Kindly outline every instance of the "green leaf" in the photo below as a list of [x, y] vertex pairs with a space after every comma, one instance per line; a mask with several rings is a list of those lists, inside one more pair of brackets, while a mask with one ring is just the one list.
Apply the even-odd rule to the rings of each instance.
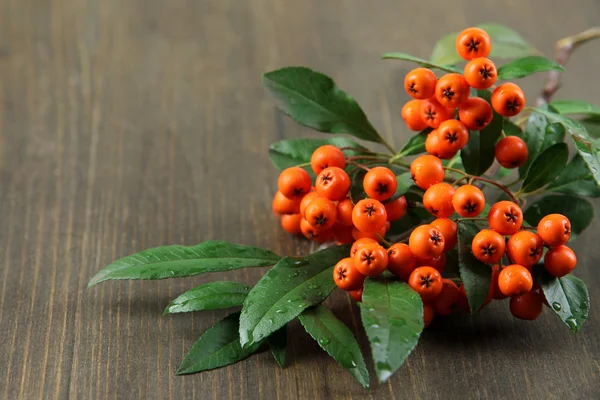
[[572, 237], [579, 235], [582, 231], [586, 229], [593, 219], [594, 213], [594, 209], [591, 203], [585, 199], [580, 197], [568, 195], [548, 195], [539, 199], [528, 207], [524, 212], [524, 220], [535, 227], [543, 217], [549, 214], [556, 213], [565, 215], [571, 221]]
[[431, 128], [427, 128], [419, 133], [410, 137], [406, 143], [396, 156], [396, 157], [400, 157], [420, 154], [426, 152], [425, 143], [427, 136], [432, 130]]
[[520, 191], [524, 193], [528, 193], [540, 188], [555, 179], [565, 168], [568, 158], [568, 146], [564, 143], [556, 143], [545, 150], [534, 160], [529, 169]]
[[474, 236], [479, 232], [479, 228], [472, 222], [466, 221], [458, 221], [458, 248], [459, 268], [460, 276], [463, 281], [469, 305], [472, 313], [476, 312], [481, 308], [488, 294], [491, 282], [491, 267], [479, 261], [473, 256], [471, 247]]
[[164, 312], [166, 314], [218, 309], [241, 306], [250, 289], [248, 286], [237, 282], [225, 281], [216, 281], [203, 284], [184, 293], [171, 302]]
[[590, 103], [586, 101], [578, 100], [556, 100], [550, 103], [553, 108], [560, 114], [576, 114], [596, 116], [600, 116], [600, 106]]
[[[533, 46], [524, 39], [515, 31], [503, 25], [495, 23], [484, 23], [477, 26], [486, 31], [489, 35], [492, 41], [492, 48], [489, 58], [513, 59], [539, 53]], [[447, 35], [437, 42], [433, 50], [430, 62], [443, 65], [448, 64], [456, 64], [463, 61], [461, 57], [457, 54], [455, 45], [458, 32]]]
[[286, 357], [287, 337], [287, 324], [280, 329], [275, 332], [267, 338], [267, 342], [269, 346], [271, 352], [278, 365], [282, 368], [285, 366]]
[[577, 150], [589, 167], [596, 182], [600, 184], [600, 140], [592, 137], [588, 133], [584, 125], [577, 121], [556, 113], [551, 110], [546, 110], [541, 107], [535, 110], [545, 115], [551, 122], [560, 124], [569, 132]]
[[554, 61], [542, 56], [528, 56], [519, 58], [498, 68], [498, 79], [502, 80], [522, 78], [533, 74], [539, 72], [553, 70], [564, 71], [564, 69], [561, 65]]
[[242, 350], [239, 338], [239, 317], [240, 313], [236, 312], [228, 316], [224, 319], [218, 322], [211, 328], [206, 331], [192, 347], [183, 360], [177, 372], [178, 375], [194, 373], [213, 369], [228, 365], [244, 359], [248, 357], [258, 350], [261, 343]]
[[600, 116], [591, 116], [579, 121], [584, 127], [587, 131], [590, 136], [595, 138], [599, 138], [600, 136]]
[[578, 332], [585, 322], [588, 316], [589, 308], [589, 295], [588, 290], [584, 282], [580, 279], [570, 274], [560, 278], [557, 278], [549, 274], [541, 264], [535, 267], [535, 275], [542, 288], [545, 297], [550, 307], [561, 320], [574, 332]]
[[513, 122], [507, 118], [505, 118], [504, 121], [503, 129], [506, 135], [509, 136], [518, 136], [520, 137], [523, 133], [522, 129], [517, 125]]
[[223, 241], [207, 241], [195, 246], [184, 246], [176, 245], [153, 248], [122, 258], [110, 264], [95, 275], [88, 283], [88, 287], [110, 279], [147, 279], [151, 280], [158, 279], [186, 277], [209, 272], [220, 272], [249, 267], [261, 267], [273, 265], [282, 258], [271, 251], [255, 247], [239, 245]]
[[304, 67], [288, 67], [263, 74], [263, 85], [276, 101], [278, 108], [299, 123], [322, 132], [333, 133], [346, 133], [367, 141], [383, 143], [383, 140], [368, 120], [364, 112], [353, 98], [345, 92], [338, 88], [331, 78], [323, 74]]
[[519, 173], [521, 177], [525, 177], [529, 168], [538, 155], [555, 143], [564, 141], [565, 132], [561, 125], [560, 127], [548, 121], [542, 111], [550, 110], [549, 106], [545, 105], [530, 114], [527, 125], [522, 137], [527, 145], [529, 153], [527, 161], [519, 168]]
[[600, 187], [596, 181], [593, 178], [588, 166], [580, 155], [576, 154], [561, 172], [556, 179], [549, 184], [546, 189], [549, 191], [592, 197], [600, 197]]
[[463, 71], [457, 67], [453, 65], [438, 65], [425, 60], [405, 53], [397, 52], [393, 52], [389, 53], [385, 53], [382, 57], [384, 59], [397, 59], [409, 61], [419, 64], [422, 67], [433, 69], [437, 69], [448, 72], [453, 73], [462, 73]]
[[341, 258], [348, 257], [350, 247], [346, 245], [330, 247], [314, 253], [306, 257], [300, 258], [287, 257], [283, 259], [267, 272], [258, 282], [245, 299], [240, 319], [240, 335], [242, 346], [246, 347], [265, 338], [295, 318], [305, 309], [321, 302], [328, 296], [335, 286], [333, 279], [333, 267]]
[[404, 216], [400, 219], [396, 221], [391, 222], [390, 228], [386, 235], [392, 238], [401, 236], [412, 230], [419, 225], [423, 224], [425, 221], [433, 219], [433, 217], [427, 211], [422, 208], [408, 208]]
[[[493, 163], [495, 159], [494, 152], [496, 143], [502, 132], [503, 126], [503, 117], [495, 112], [493, 118], [490, 124], [485, 128], [478, 132], [470, 132], [469, 139], [466, 145], [461, 151], [461, 159], [467, 173], [479, 176], [485, 173]], [[489, 102], [492, 94], [487, 90], [478, 91], [479, 96]]]
[[[350, 147], [361, 149], [365, 151], [344, 150], [344, 153], [349, 156], [361, 154], [368, 150], [351, 139], [343, 137], [333, 137], [324, 139], [296, 139], [284, 140], [271, 144], [268, 155], [271, 161], [277, 168], [281, 170], [301, 164], [309, 163], [313, 152], [319, 147], [325, 145], [332, 145], [339, 148]], [[309, 172], [312, 172], [310, 165], [305, 167]]]
[[397, 199], [406, 194], [414, 184], [410, 172], [405, 172], [396, 176], [397, 188], [393, 196], [389, 199], [383, 203], [388, 203]]
[[306, 309], [299, 317], [301, 323], [314, 340], [334, 359], [344, 367], [364, 388], [369, 388], [369, 375], [359, 346], [352, 332], [339, 320], [335, 316], [328, 308], [322, 305], [318, 305], [314, 307]]
[[362, 302], [360, 303], [361, 317], [363, 324], [371, 345], [372, 355], [375, 365], [375, 370], [380, 382], [386, 381], [404, 362], [408, 356], [416, 346], [423, 327], [423, 306], [419, 295], [404, 282], [395, 281], [381, 277], [376, 279], [369, 278], [365, 281]]

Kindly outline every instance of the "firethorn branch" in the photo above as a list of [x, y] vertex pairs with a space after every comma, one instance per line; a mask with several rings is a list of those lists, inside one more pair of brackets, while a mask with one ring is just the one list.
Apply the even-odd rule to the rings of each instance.
[[[564, 38], [559, 40], [556, 45], [555, 60], [559, 65], [564, 66], [570, 57], [574, 50], [585, 43], [594, 39], [600, 38], [600, 27], [594, 27], [572, 36]], [[548, 103], [560, 87], [560, 81], [561, 71], [551, 70], [548, 74], [548, 78], [541, 94], [537, 100], [536, 104], [539, 106]]]
[[444, 167], [444, 169], [450, 171], [461, 174], [464, 178], [468, 178], [471, 180], [477, 180], [495, 186], [501, 190], [509, 196], [513, 202], [518, 204], [518, 201], [511, 191], [501, 184], [485, 178], [465, 173], [465, 172], [460, 170], [448, 167]]

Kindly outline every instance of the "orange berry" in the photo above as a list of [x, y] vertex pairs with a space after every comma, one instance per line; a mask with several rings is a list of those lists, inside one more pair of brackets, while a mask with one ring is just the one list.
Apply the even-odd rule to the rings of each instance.
[[497, 262], [501, 259], [505, 252], [505, 239], [498, 233], [488, 229], [484, 229], [477, 233], [472, 240], [472, 251], [474, 256], [480, 261], [487, 264], [492, 264]]
[[393, 196], [397, 188], [397, 182], [395, 174], [388, 168], [384, 167], [372, 167], [365, 175], [363, 181], [363, 187], [366, 194], [372, 199], [383, 201], [387, 200]]
[[425, 190], [435, 184], [442, 182], [444, 179], [444, 171], [442, 163], [440, 159], [431, 155], [424, 155], [417, 158], [411, 163], [410, 170], [412, 178], [417, 186]]
[[316, 240], [320, 237], [319, 236], [324, 232], [318, 228], [312, 226], [307, 220], [303, 218], [301, 221], [300, 226], [302, 234], [308, 239], [311, 240]]
[[460, 216], [472, 218], [478, 216], [483, 210], [485, 206], [485, 197], [482, 191], [477, 186], [466, 184], [468, 185], [463, 185], [456, 189], [452, 200], [453, 208]]
[[469, 98], [470, 92], [470, 86], [462, 75], [455, 73], [451, 73], [443, 76], [438, 80], [435, 90], [436, 98], [441, 105], [447, 108], [456, 108]]
[[322, 170], [318, 175], [316, 181], [316, 189], [319, 194], [320, 195], [334, 201], [339, 201], [344, 199], [347, 195], [349, 191], [351, 183], [349, 176], [344, 170], [338, 167], [329, 167]]
[[495, 64], [490, 60], [484, 57], [480, 57], [471, 60], [466, 65], [464, 69], [464, 75], [465, 79], [470, 86], [476, 89], [486, 89], [492, 86], [496, 82], [497, 76], [497, 70]]
[[335, 224], [337, 217], [337, 209], [335, 204], [330, 200], [324, 197], [319, 197], [315, 199], [306, 207], [304, 216], [311, 226], [315, 227], [322, 231], [329, 229]]
[[302, 234], [301, 228], [301, 224], [302, 216], [298, 213], [296, 214], [286, 214], [282, 216], [281, 221], [281, 225], [286, 232], [296, 235]]
[[439, 134], [438, 130], [434, 130], [427, 135], [425, 143], [425, 148], [428, 153], [441, 159], [450, 159], [456, 155], [456, 151], [450, 151], [446, 148], [440, 135]]
[[450, 109], [440, 104], [438, 100], [434, 97], [427, 100], [423, 100], [421, 104], [421, 111], [420, 111], [422, 120], [430, 127], [435, 129], [438, 128], [441, 123], [449, 119], [453, 118], [453, 110]]
[[455, 119], [451, 119], [441, 123], [437, 131], [441, 141], [442, 147], [444, 151], [456, 153], [460, 150], [467, 144], [469, 137], [469, 133], [467, 127], [461, 122]]
[[499, 114], [506, 117], [514, 116], [520, 113], [524, 107], [526, 100], [523, 92], [520, 87], [513, 83], [503, 83], [494, 90], [491, 97], [491, 103], [494, 110]]
[[357, 240], [356, 240], [351, 247], [350, 254], [351, 257], [355, 257], [353, 256], [355, 255], [357, 250], [366, 244], [378, 244], [378, 241], [370, 238], [362, 238]]
[[272, 203], [272, 209], [275, 214], [292, 214], [300, 212], [300, 206], [301, 198], [296, 198], [290, 199], [286, 197], [280, 192], [278, 190], [274, 196]]
[[388, 248], [388, 270], [402, 280], [407, 281], [410, 275], [416, 267], [416, 258], [410, 249], [409, 246], [403, 243], [397, 243]]
[[408, 73], [405, 77], [404, 82], [404, 87], [407, 93], [412, 97], [416, 99], [423, 100], [430, 98], [434, 95], [437, 81], [436, 75], [429, 69], [425, 68], [416, 68]]
[[518, 205], [509, 201], [501, 201], [494, 204], [490, 209], [488, 215], [488, 224], [490, 228], [502, 235], [511, 235], [517, 232], [521, 228], [523, 220], [523, 215], [522, 211]]
[[562, 245], [563, 246], [558, 246], [551, 249], [544, 255], [544, 265], [547, 271], [553, 276], [560, 277], [567, 275], [575, 268], [577, 262], [577, 258], [574, 252], [569, 247]]
[[453, 221], [447, 218], [438, 218], [433, 221], [430, 224], [439, 230], [444, 238], [445, 244], [443, 252], [451, 251], [457, 244], [457, 224]]
[[306, 208], [312, 201], [320, 196], [315, 190], [314, 192], [310, 192], [305, 195], [300, 202], [300, 208], [299, 206], [300, 213], [304, 218], [304, 216]]
[[496, 145], [494, 154], [500, 165], [506, 168], [510, 169], [518, 167], [524, 164], [528, 158], [528, 149], [526, 143], [520, 138], [516, 136], [508, 136], [501, 139]]
[[358, 202], [353, 209], [352, 218], [354, 226], [361, 232], [370, 233], [378, 233], [385, 225], [387, 216], [384, 205], [375, 199], [363, 199]]
[[538, 233], [546, 245], [550, 247], [555, 247], [563, 245], [567, 243], [571, 236], [571, 224], [568, 218], [561, 214], [549, 214], [541, 219], [538, 224], [537, 229]]
[[541, 236], [529, 231], [521, 231], [512, 235], [507, 242], [507, 253], [512, 262], [523, 266], [529, 268], [536, 264], [541, 259], [543, 252], [543, 242]]
[[358, 249], [354, 257], [353, 257], [355, 266], [362, 275], [369, 276], [375, 276], [379, 275], [387, 268], [388, 260], [388, 253], [383, 247], [378, 244], [365, 244]]
[[437, 270], [438, 272], [443, 273], [446, 265], [446, 255], [443, 253], [438, 256], [434, 257], [422, 258], [417, 258], [417, 266], [429, 266]]
[[337, 286], [342, 289], [347, 291], [356, 290], [362, 287], [365, 279], [365, 276], [361, 274], [355, 265], [353, 258], [344, 258], [337, 263], [333, 271], [333, 277]]
[[409, 238], [409, 245], [410, 249], [415, 256], [421, 258], [430, 258], [438, 256], [442, 254], [445, 244], [444, 237], [438, 229], [430, 225], [421, 225], [414, 229]]
[[432, 304], [435, 312], [441, 315], [450, 315], [458, 309], [457, 303], [460, 296], [460, 292], [458, 286], [452, 280], [448, 279], [442, 279], [442, 290], [440, 294], [436, 297]]
[[357, 302], [361, 302], [362, 300], [363, 288], [361, 287], [360, 289], [349, 291], [350, 296]]
[[310, 162], [312, 169], [316, 175], [320, 174], [323, 169], [330, 167], [336, 167], [344, 169], [346, 165], [346, 160], [344, 155], [342, 151], [338, 148], [332, 145], [323, 145], [316, 149], [312, 154]]
[[439, 272], [435, 269], [428, 266], [423, 266], [421, 267], [417, 267], [410, 275], [408, 281], [409, 286], [421, 296], [423, 302], [429, 302], [435, 299], [441, 292], [443, 288], [442, 278]]
[[404, 105], [402, 109], [402, 117], [406, 124], [409, 129], [413, 131], [421, 131], [427, 128], [429, 126], [422, 117], [422, 113], [423, 101], [419, 100], [411, 100]]
[[407, 202], [404, 196], [402, 196], [397, 199], [384, 204], [386, 211], [387, 217], [387, 221], [395, 221], [401, 219], [404, 215], [406, 211], [407, 207]]
[[282, 171], [278, 179], [278, 190], [286, 197], [292, 199], [301, 198], [311, 190], [311, 178], [307, 171], [298, 167], [291, 167]]
[[486, 100], [478, 97], [470, 97], [461, 104], [459, 108], [459, 120], [464, 123], [467, 129], [474, 131], [480, 131], [489, 125], [493, 118], [493, 113], [492, 108]]
[[348, 226], [353, 226], [352, 219], [352, 213], [354, 205], [350, 199], [346, 198], [338, 202], [337, 207], [337, 222], [343, 225]]
[[532, 291], [520, 295], [512, 297], [510, 301], [510, 313], [517, 318], [524, 320], [536, 320], [540, 315], [543, 308], [543, 296], [539, 293]]
[[452, 201], [455, 191], [452, 185], [442, 182], [433, 185], [426, 190], [423, 196], [423, 204], [426, 210], [433, 215], [439, 218], [446, 218], [454, 213], [454, 209]]
[[533, 285], [533, 279], [530, 272], [524, 266], [514, 264], [503, 268], [500, 272], [498, 278], [498, 285], [501, 292], [506, 296], [511, 297], [517, 295], [521, 295], [530, 291]]
[[432, 322], [434, 318], [435, 314], [432, 306], [428, 304], [423, 304], [423, 312], [424, 328], [427, 328]]
[[456, 49], [459, 55], [464, 59], [468, 61], [480, 57], [487, 57], [490, 52], [492, 44], [489, 36], [483, 29], [473, 27], [464, 30], [457, 35], [456, 44]]

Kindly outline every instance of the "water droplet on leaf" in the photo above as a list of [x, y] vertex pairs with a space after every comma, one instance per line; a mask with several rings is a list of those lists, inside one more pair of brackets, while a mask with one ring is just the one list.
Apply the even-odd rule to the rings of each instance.
[[552, 308], [556, 311], [560, 311], [562, 308], [561, 304], [557, 302], [553, 302], [552, 304]]

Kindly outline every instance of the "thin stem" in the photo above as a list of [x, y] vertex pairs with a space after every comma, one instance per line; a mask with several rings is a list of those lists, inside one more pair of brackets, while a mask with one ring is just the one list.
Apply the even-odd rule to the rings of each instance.
[[537, 231], [537, 227], [529, 226], [522, 226], [521, 229], [536, 231]]
[[295, 166], [296, 167], [304, 167], [309, 166], [312, 164], [309, 162], [305, 162], [307, 163], [302, 163]]
[[464, 180], [469, 179], [467, 176], [463, 176], [459, 178], [450, 184], [453, 186], [457, 185], [460, 181]]
[[370, 170], [370, 168], [362, 164], [354, 162], [355, 161], [348, 161], [348, 164], [353, 165], [357, 167], [365, 170], [368, 171]]
[[387, 155], [385, 158], [380, 157], [382, 156], [372, 155], [356, 155], [358, 156], [354, 156], [346, 157], [347, 161], [352, 161], [364, 159], [362, 160], [373, 160], [384, 161], [387, 159]]
[[392, 246], [392, 244], [386, 240], [385, 239], [385, 238], [378, 234], [376, 234], [379, 239], [380, 243], [381, 242], [388, 248]]
[[399, 165], [408, 168], [410, 168], [410, 164], [407, 163], [401, 160], [402, 155], [401, 157], [400, 153], [390, 158], [388, 162], [391, 164]]
[[456, 218], [455, 221], [487, 221], [487, 218], [480, 217], [470, 218], [465, 217], [463, 218]]
[[387, 154], [381, 153], [373, 151], [369, 149], [357, 147], [347, 146], [345, 147], [338, 148], [343, 151], [347, 150], [370, 154], [379, 156], [386, 159], [390, 156]]
[[495, 186], [501, 190], [509, 196], [513, 202], [518, 204], [517, 198], [513, 194], [511, 191], [501, 184], [485, 178], [477, 176], [471, 175], [463, 171], [454, 168], [444, 167], [444, 169], [457, 173], [470, 178], [470, 180], [476, 180], [487, 183], [491, 185]]

